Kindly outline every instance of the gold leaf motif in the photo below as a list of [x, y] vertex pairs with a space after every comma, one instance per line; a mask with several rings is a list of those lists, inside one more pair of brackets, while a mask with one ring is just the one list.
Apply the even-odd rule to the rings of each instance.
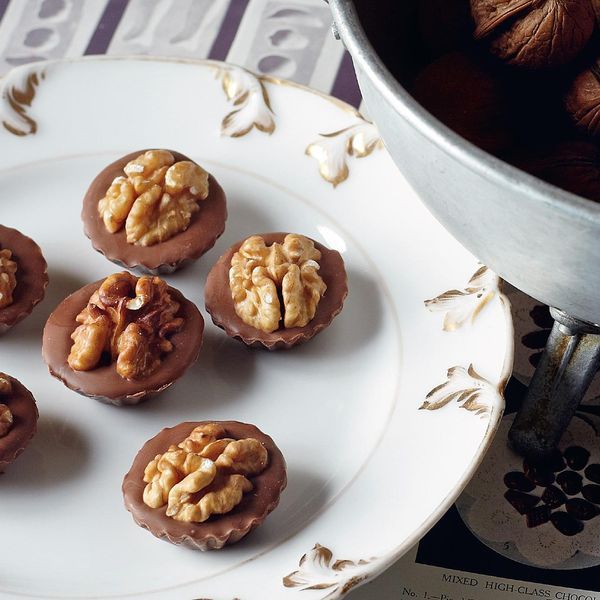
[[457, 366], [450, 368], [447, 373], [447, 381], [431, 390], [427, 395], [425, 400], [419, 409], [426, 410], [437, 410], [456, 400], [462, 408], [482, 417], [490, 414], [494, 408], [502, 403], [502, 395], [498, 388], [477, 373], [472, 364], [467, 368]]
[[6, 116], [2, 120], [2, 124], [5, 129], [14, 135], [21, 137], [36, 134], [38, 126], [36, 122], [28, 113], [28, 108], [30, 108], [36, 95], [37, 88], [40, 82], [44, 77], [43, 72], [39, 75], [35, 72], [29, 74], [21, 85], [12, 85], [7, 82], [4, 85], [2, 93], [2, 100], [5, 105], [3, 112]]
[[310, 552], [303, 555], [299, 562], [299, 568], [283, 578], [283, 586], [290, 588], [301, 588], [300, 591], [332, 589], [330, 593], [325, 596], [322, 600], [335, 597], [340, 593], [344, 594], [367, 579], [368, 575], [363, 568], [374, 559], [356, 561], [348, 560], [334, 560], [332, 550], [317, 543]]
[[355, 587], [361, 583], [366, 580], [367, 576], [365, 575], [363, 576], [357, 576], [353, 577], [349, 580], [346, 583], [342, 589], [342, 594], [344, 595], [346, 594]]
[[260, 77], [243, 68], [235, 66], [217, 68], [217, 77], [220, 78], [223, 90], [227, 98], [232, 104], [235, 109], [225, 116], [221, 125], [221, 133], [226, 136], [233, 137], [242, 137], [255, 128], [260, 131], [270, 134], [275, 130], [274, 114], [271, 107], [268, 93], [264, 83]]
[[443, 331], [453, 331], [459, 329], [469, 320], [473, 323], [482, 310], [499, 292], [499, 277], [486, 266], [481, 266], [473, 275], [463, 290], [451, 289], [432, 299], [424, 301], [426, 308], [433, 312], [444, 312]]
[[310, 156], [318, 162], [320, 175], [335, 187], [349, 177], [349, 169], [347, 161], [348, 157], [362, 158], [368, 156], [377, 148], [383, 148], [383, 143], [375, 126], [358, 115], [358, 121], [352, 125], [343, 129], [329, 133], [320, 134], [320, 139], [308, 145], [305, 151], [306, 155]]

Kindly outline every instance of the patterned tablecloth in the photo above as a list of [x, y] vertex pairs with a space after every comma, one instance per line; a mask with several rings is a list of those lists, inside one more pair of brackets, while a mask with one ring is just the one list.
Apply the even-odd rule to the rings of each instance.
[[13, 66], [33, 61], [95, 54], [172, 56], [226, 60], [246, 67], [257, 72], [291, 79], [334, 95], [358, 107], [360, 95], [350, 60], [341, 43], [334, 39], [330, 30], [331, 19], [328, 7], [322, 0], [0, 0], [0, 77]]
[[[216, 59], [233, 62], [260, 73], [291, 79], [336, 96], [358, 107], [361, 99], [349, 56], [331, 33], [330, 10], [322, 0], [0, 0], [0, 77], [15, 66], [34, 61], [95, 54], [124, 55], [152, 55]], [[352, 600], [391, 600], [403, 597], [432, 600], [472, 600], [476, 598], [518, 598], [540, 595], [558, 600], [573, 600], [557, 586], [600, 590], [600, 517], [587, 524], [584, 533], [567, 538], [547, 528], [528, 529], [506, 501], [502, 484], [490, 492], [485, 464], [463, 497], [419, 545], [378, 580], [350, 594]], [[549, 333], [552, 322], [547, 309], [516, 290], [509, 290], [516, 330], [515, 377], [507, 391], [507, 425], [518, 406]], [[581, 445], [596, 446], [600, 421], [600, 379], [596, 379], [569, 439]], [[500, 433], [487, 461], [495, 471], [521, 468], [506, 452], [505, 434]], [[576, 596], [577, 600], [593, 599], [597, 596]], [[525, 586], [514, 580], [538, 583]], [[542, 536], [550, 530], [555, 537]]]

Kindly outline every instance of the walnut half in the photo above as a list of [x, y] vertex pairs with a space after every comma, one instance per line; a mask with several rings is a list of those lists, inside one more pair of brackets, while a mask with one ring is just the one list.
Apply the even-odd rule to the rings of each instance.
[[[13, 424], [13, 416], [11, 410], [6, 404], [0, 403], [0, 438], [4, 437], [10, 430]], [[4, 374], [0, 372], [0, 397], [12, 393], [12, 385], [10, 379]]]
[[0, 249], [0, 310], [13, 303], [13, 293], [16, 286], [16, 278], [17, 264], [12, 258], [12, 252], [8, 249]]
[[274, 243], [268, 247], [261, 236], [253, 236], [245, 240], [232, 258], [229, 274], [230, 287], [236, 313], [246, 324], [269, 333], [279, 328], [282, 317], [285, 328], [302, 327], [309, 323], [314, 317], [320, 300], [328, 287], [318, 273], [321, 254], [310, 239], [298, 234], [287, 234], [282, 244]]
[[109, 276], [91, 297], [87, 305], [75, 319], [80, 323], [71, 336], [73, 343], [68, 359], [71, 369], [84, 371], [94, 369], [105, 359], [110, 362], [116, 361], [116, 371], [122, 377], [128, 379], [140, 379], [148, 376], [159, 369], [163, 356], [174, 349], [169, 337], [183, 327], [183, 319], [176, 316], [180, 306], [170, 295], [167, 284], [160, 277], [143, 276], [138, 279], [126, 271]]
[[124, 175], [115, 178], [105, 195], [98, 203], [98, 210], [107, 230], [113, 234], [125, 227], [128, 243], [144, 246], [149, 246], [162, 242], [187, 229], [194, 213], [199, 210], [198, 201], [206, 199], [208, 195], [208, 173], [193, 161], [176, 161], [172, 153], [166, 150], [149, 150], [124, 166]]
[[147, 466], [144, 472], [144, 480], [147, 484], [143, 493], [143, 503], [153, 508], [159, 508], [167, 504], [166, 515], [180, 521], [202, 523], [213, 515], [224, 514], [231, 511], [241, 502], [243, 495], [254, 488], [248, 477], [257, 475], [266, 468], [268, 461], [268, 452], [260, 442], [253, 438], [234, 440], [225, 437], [226, 431], [216, 423], [207, 423], [197, 427], [180, 444], [170, 446], [167, 452], [157, 456]]
[[0, 404], [0, 438], [4, 437], [8, 433], [12, 426], [13, 422], [13, 416], [11, 411], [8, 406], [4, 404]]

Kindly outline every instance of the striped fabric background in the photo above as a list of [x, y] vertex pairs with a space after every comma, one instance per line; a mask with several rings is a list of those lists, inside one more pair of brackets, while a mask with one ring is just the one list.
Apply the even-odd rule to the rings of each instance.
[[361, 99], [350, 59], [340, 42], [335, 40], [330, 30], [331, 18], [328, 7], [323, 0], [0, 0], [0, 77], [14, 66], [33, 61], [95, 54], [128, 55], [135, 54], [217, 59], [230, 61], [257, 72], [291, 79], [334, 95], [358, 107]]

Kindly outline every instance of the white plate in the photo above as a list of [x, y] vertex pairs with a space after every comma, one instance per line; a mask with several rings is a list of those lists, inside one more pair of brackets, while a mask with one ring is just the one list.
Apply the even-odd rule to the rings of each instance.
[[[46, 299], [29, 318], [0, 340], [1, 367], [31, 388], [40, 406], [39, 432], [27, 450], [0, 480], [0, 529], [3, 549], [0, 564], [0, 593], [33, 597], [147, 597], [228, 599], [335, 598], [376, 575], [416, 542], [450, 505], [472, 475], [495, 432], [503, 409], [502, 391], [512, 365], [512, 328], [506, 299], [498, 290], [498, 279], [485, 268], [469, 283], [480, 266], [425, 210], [379, 143], [375, 128], [347, 105], [292, 83], [254, 76], [240, 68], [214, 62], [97, 58], [89, 60], [35, 64], [16, 69], [5, 79], [0, 104], [0, 202], [2, 223], [22, 230], [39, 242], [49, 263], [50, 284]], [[118, 269], [90, 247], [79, 220], [82, 195], [93, 176], [106, 164], [126, 152], [145, 147], [168, 147], [189, 155], [213, 172], [226, 190], [230, 215], [226, 231], [215, 247], [194, 266], [167, 278], [203, 309], [203, 280], [220, 253], [233, 242], [258, 231], [286, 230], [304, 233], [342, 252], [348, 269], [350, 293], [344, 310], [328, 330], [304, 346], [288, 352], [270, 353], [249, 350], [209, 324], [199, 361], [174, 388], [138, 407], [120, 410], [77, 395], [49, 376], [40, 356], [41, 329], [49, 313], [67, 293]], [[218, 552], [196, 553], [159, 541], [135, 525], [122, 504], [121, 481], [140, 445], [162, 428], [185, 420], [234, 419], [255, 423], [274, 438], [287, 458], [289, 484], [277, 509], [258, 530], [242, 542]], [[429, 397], [429, 409], [445, 398], [452, 401], [437, 410], [421, 410], [428, 392], [445, 382], [452, 367], [449, 383]], [[446, 290], [458, 290], [428, 303]]]

